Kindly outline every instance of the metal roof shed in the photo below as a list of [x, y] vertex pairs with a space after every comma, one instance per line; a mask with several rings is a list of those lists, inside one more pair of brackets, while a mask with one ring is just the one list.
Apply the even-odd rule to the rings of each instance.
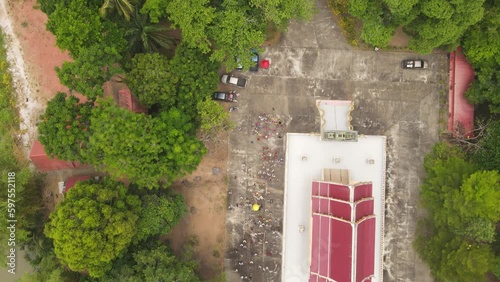
[[56, 158], [52, 158], [46, 154], [45, 150], [42, 144], [37, 140], [36, 140], [33, 145], [29, 155], [29, 157], [37, 169], [41, 171], [49, 171], [76, 168], [84, 166], [77, 162], [66, 161], [60, 160]]

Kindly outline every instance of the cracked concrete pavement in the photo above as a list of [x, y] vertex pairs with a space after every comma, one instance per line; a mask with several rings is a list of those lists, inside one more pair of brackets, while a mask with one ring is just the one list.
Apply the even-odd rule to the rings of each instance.
[[[384, 281], [433, 281], [427, 266], [419, 260], [412, 246], [417, 218], [419, 188], [423, 175], [423, 159], [438, 139], [439, 95], [446, 92], [447, 70], [446, 54], [419, 55], [407, 52], [363, 50], [351, 48], [346, 42], [327, 8], [325, 0], [318, 0], [318, 12], [310, 22], [293, 22], [278, 45], [267, 49], [260, 57], [271, 59], [271, 68], [254, 73], [234, 73], [249, 78], [248, 87], [240, 91], [238, 111], [232, 113], [232, 117], [237, 125], [229, 139], [227, 242], [225, 268], [228, 281], [281, 281], [281, 244], [283, 211], [284, 169], [281, 159], [284, 155], [284, 132], [319, 132], [319, 116], [315, 104], [316, 99], [353, 100], [355, 105], [352, 126], [362, 134], [387, 135], [387, 175], [384, 244]], [[422, 58], [430, 62], [429, 70], [403, 70], [400, 65], [402, 59]], [[263, 206], [256, 213], [250, 209], [254, 202]]]

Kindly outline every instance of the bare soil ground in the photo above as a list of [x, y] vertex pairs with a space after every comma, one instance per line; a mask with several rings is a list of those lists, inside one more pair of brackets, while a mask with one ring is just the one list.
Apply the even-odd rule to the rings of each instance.
[[[226, 170], [227, 154], [227, 141], [216, 144], [209, 144], [209, 152], [197, 170], [191, 175], [175, 183], [173, 188], [184, 195], [189, 211], [185, 218], [165, 238], [170, 240], [175, 251], [180, 252], [187, 236], [195, 236], [198, 240], [198, 244], [195, 248], [195, 257], [200, 263], [200, 274], [202, 278], [211, 279], [222, 271], [223, 261], [225, 250], [225, 231], [227, 176]], [[20, 42], [25, 62], [26, 73], [32, 88], [36, 94], [36, 102], [45, 107], [46, 103], [59, 91], [69, 91], [66, 87], [61, 85], [54, 68], [71, 59], [67, 52], [63, 52], [55, 45], [55, 36], [44, 28], [48, 17], [40, 10], [36, 0], [7, 0], [8, 10], [14, 30]], [[88, 174], [94, 174], [93, 168], [89, 167], [83, 169], [58, 171], [49, 173], [47, 179], [47, 185], [45, 190], [46, 200], [52, 208], [63, 198], [57, 195], [58, 190], [57, 182], [62, 181], [72, 176]], [[213, 173], [214, 167], [218, 167], [218, 174]], [[227, 136], [222, 136], [220, 140], [227, 140]]]
[[176, 253], [181, 253], [183, 245], [187, 238], [194, 237], [197, 239], [198, 243], [195, 248], [195, 259], [199, 261], [200, 265], [200, 274], [203, 279], [211, 279], [222, 272], [225, 249], [225, 242], [226, 238], [225, 229], [225, 222], [227, 207], [227, 141], [227, 136], [221, 136], [221, 142], [217, 144], [207, 144], [209, 151], [196, 171], [173, 184], [172, 188], [184, 196], [188, 209], [188, 213], [174, 229], [164, 239], [169, 240]]
[[45, 29], [45, 24], [48, 18], [42, 11], [38, 9], [37, 0], [20, 0], [22, 1], [9, 0], [8, 3], [9, 14], [13, 21], [13, 26], [16, 33], [21, 44], [22, 49], [27, 71], [30, 77], [32, 89], [37, 93], [38, 100], [41, 104], [45, 105], [47, 101], [53, 97], [57, 91], [67, 91], [68, 89], [60, 84], [54, 68], [62, 65], [63, 61], [67, 61], [71, 60], [69, 54], [60, 50], [55, 44], [55, 36]]
[[402, 48], [408, 47], [408, 43], [411, 38], [410, 36], [403, 32], [402, 26], [396, 30], [396, 31], [389, 44], [389, 46], [397, 47]]

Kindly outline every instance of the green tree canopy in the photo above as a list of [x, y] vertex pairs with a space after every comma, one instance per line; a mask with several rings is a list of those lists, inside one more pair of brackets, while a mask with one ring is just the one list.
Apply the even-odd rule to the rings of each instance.
[[176, 85], [180, 79], [170, 70], [170, 62], [166, 57], [156, 53], [152, 53], [150, 54], [137, 54], [132, 60], [131, 70], [127, 74], [126, 81], [132, 92], [138, 97], [141, 104], [150, 107], [154, 105], [159, 105], [168, 109], [176, 104]]
[[264, 20], [272, 23], [280, 29], [285, 29], [288, 25], [290, 19], [308, 20], [312, 17], [314, 10], [314, 1], [310, 0], [299, 0], [295, 1], [283, 0], [249, 0], [248, 3], [250, 7], [258, 9], [258, 13], [262, 14]]
[[217, 72], [218, 65], [206, 59], [206, 56], [199, 50], [195, 48], [191, 48], [183, 43], [177, 47], [176, 52], [171, 61], [170, 69], [179, 79], [177, 86], [176, 107], [196, 120], [198, 119], [197, 104], [201, 101], [210, 96], [217, 88], [219, 77]]
[[134, 249], [121, 259], [115, 261], [113, 269], [104, 277], [99, 281], [106, 282], [116, 281], [131, 282], [136, 282], [143, 281], [147, 282], [166, 281], [181, 281], [198, 282], [200, 280], [195, 273], [197, 266], [196, 262], [189, 258], [178, 258], [168, 246], [157, 243], [155, 244], [148, 244], [144, 247]]
[[217, 102], [207, 97], [205, 100], [198, 103], [197, 107], [201, 122], [200, 125], [200, 134], [202, 139], [212, 138], [216, 137], [220, 133], [225, 130], [233, 129], [234, 125], [231, 120], [228, 112]]
[[467, 58], [473, 65], [477, 78], [469, 89], [466, 94], [470, 101], [477, 104], [482, 103], [489, 103], [490, 111], [494, 113], [500, 113], [500, 20], [499, 16], [500, 10], [500, 5], [498, 0], [487, 0], [485, 3], [485, 13], [484, 17], [479, 23], [472, 26], [464, 36], [462, 45]]
[[185, 204], [184, 199], [181, 194], [174, 194], [169, 188], [164, 195], [159, 196], [155, 195], [146, 195], [141, 197], [142, 205], [139, 215], [139, 218], [137, 226], [137, 234], [134, 241], [139, 242], [149, 238], [149, 237], [168, 234], [184, 215], [187, 211], [187, 208]]
[[435, 48], [442, 46], [448, 46], [450, 50], [456, 48], [462, 35], [466, 32], [468, 28], [481, 20], [484, 13], [483, 4], [485, 0], [421, 0], [421, 12], [417, 18], [406, 26], [410, 31], [414, 35], [409, 44], [412, 49], [420, 53], [429, 53]]
[[129, 21], [131, 17], [135, 10], [135, 5], [137, 1], [133, 0], [104, 0], [103, 4], [102, 5], [99, 10], [100, 16], [104, 17], [110, 12], [115, 12], [119, 15], [123, 17], [126, 21]]
[[500, 209], [497, 204], [500, 199], [500, 176], [497, 171], [476, 171], [477, 167], [466, 160], [464, 154], [459, 148], [439, 142], [425, 159], [424, 166], [427, 175], [420, 192], [420, 201], [427, 210], [427, 217], [420, 222], [417, 233], [416, 248], [421, 257], [428, 263], [434, 276], [440, 281], [484, 281], [485, 275], [493, 269], [495, 258], [491, 247], [494, 237], [495, 225], [500, 218]]
[[39, 125], [38, 123], [39, 140], [44, 146], [46, 153], [50, 156], [65, 160], [85, 162], [82, 152], [87, 147], [90, 136], [89, 132], [91, 112], [93, 108], [93, 103], [89, 102], [81, 103], [79, 99], [73, 95], [67, 96], [66, 93], [60, 92], [48, 102], [45, 113], [41, 115]]
[[181, 0], [171, 0], [166, 7], [166, 11], [168, 15], [169, 20], [173, 23], [174, 27], [182, 29], [183, 41], [184, 43], [193, 48], [199, 48], [204, 53], [209, 53], [211, 45], [208, 36], [208, 29], [211, 25], [216, 17], [215, 8], [209, 6], [210, 0], [193, 0], [189, 1]]
[[238, 64], [235, 60], [236, 57], [240, 57], [242, 66], [249, 66], [252, 64], [250, 56], [242, 56], [249, 53], [250, 48], [257, 48], [262, 45], [266, 38], [265, 32], [267, 27], [265, 23], [253, 20], [247, 14], [244, 9], [234, 5], [229, 6], [224, 10], [218, 13], [214, 24], [209, 30], [209, 32], [214, 44], [214, 50], [209, 58], [215, 62], [221, 62], [230, 70], [236, 68]]
[[160, 116], [154, 118], [143, 114], [137, 114], [116, 106], [109, 102], [101, 101], [99, 106], [94, 110], [91, 119], [91, 129], [93, 133], [90, 139], [90, 149], [87, 153], [93, 164], [108, 172], [114, 177], [125, 177], [142, 187], [153, 188], [159, 187], [159, 182], [169, 185], [176, 179], [196, 169], [206, 151], [204, 145], [194, 137], [194, 127], [188, 116], [174, 108], [161, 113]]
[[127, 189], [124, 184], [112, 180], [108, 178], [103, 178], [97, 184], [93, 180], [77, 183], [67, 194], [65, 200], [58, 205], [50, 217], [50, 221], [46, 224], [45, 233], [48, 237], [53, 239], [56, 256], [73, 271], [87, 271], [91, 277], [100, 277], [111, 268], [112, 261], [124, 253], [136, 232], [136, 224], [140, 207], [140, 201], [137, 196], [127, 195]]
[[174, 48], [175, 44], [175, 40], [170, 36], [168, 34], [169, 28], [163, 24], [151, 23], [147, 14], [141, 14], [136, 10], [132, 16], [130, 23], [128, 24], [125, 36], [129, 43], [129, 50], [132, 56], [138, 53], [150, 53], [164, 51]]
[[56, 5], [55, 11], [49, 15], [46, 26], [48, 30], [55, 34], [57, 46], [63, 50], [67, 50], [74, 56], [78, 56], [81, 50], [86, 48], [100, 41], [102, 37], [103, 26], [98, 13], [97, 9], [91, 7], [87, 0], [75, 0], [69, 2], [67, 5], [61, 4]]
[[56, 71], [58, 75], [60, 82], [71, 90], [74, 90], [86, 96], [90, 99], [95, 100], [95, 98], [103, 95], [103, 84], [111, 78], [115, 74], [124, 73], [117, 63], [122, 57], [121, 52], [125, 49], [126, 43], [123, 38], [116, 38], [122, 42], [120, 49], [102, 44], [94, 44], [86, 48], [81, 50], [78, 57], [72, 62], [64, 62], [61, 68], [56, 67]]
[[478, 163], [481, 168], [487, 170], [495, 170], [500, 171], [500, 121], [494, 121], [489, 124], [486, 130], [486, 134], [484, 138], [479, 141], [480, 148], [473, 156], [473, 160]]

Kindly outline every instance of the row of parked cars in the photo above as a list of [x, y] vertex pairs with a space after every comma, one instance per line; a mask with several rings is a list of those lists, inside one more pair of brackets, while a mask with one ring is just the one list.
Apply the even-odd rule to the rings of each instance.
[[[247, 85], [248, 80], [245, 78], [237, 76], [230, 74], [223, 74], [221, 77], [221, 83], [228, 85], [233, 85], [244, 89]], [[236, 102], [236, 96], [239, 94], [234, 91], [226, 92], [222, 92], [218, 91], [213, 93], [212, 98], [214, 100], [224, 101], [231, 102]], [[249, 71], [257, 72], [259, 68], [260, 57], [256, 49], [252, 49], [251, 60], [253, 64], [249, 67]], [[236, 70], [241, 71], [243, 70], [243, 65], [239, 64], [240, 61], [239, 58], [236, 58], [236, 62], [238, 63]]]

